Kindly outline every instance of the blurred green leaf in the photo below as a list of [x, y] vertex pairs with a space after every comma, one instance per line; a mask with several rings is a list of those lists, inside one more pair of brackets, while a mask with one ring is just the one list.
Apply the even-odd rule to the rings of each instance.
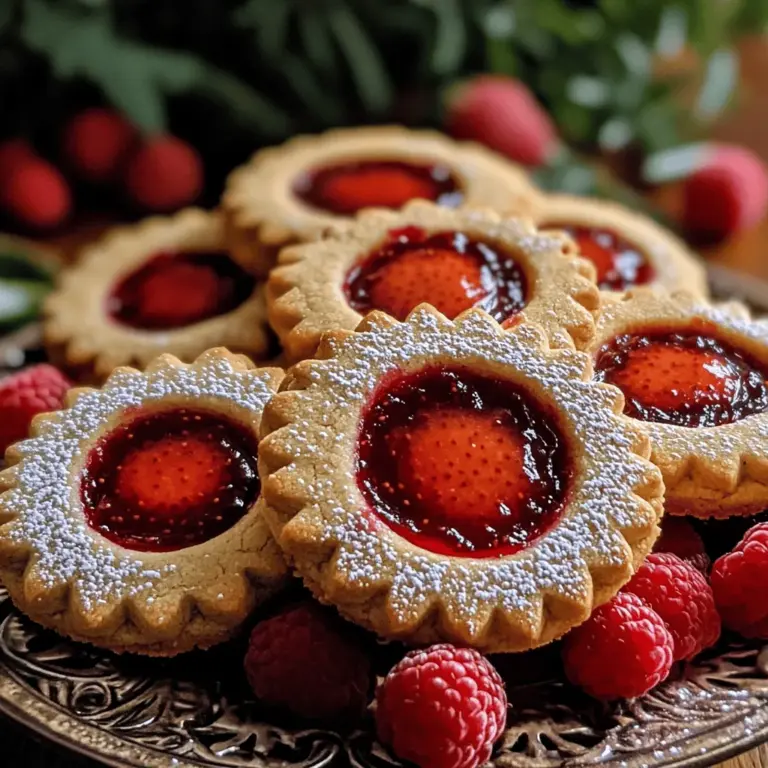
[[356, 84], [358, 97], [373, 114], [383, 113], [393, 102], [393, 88], [385, 67], [377, 49], [367, 32], [354, 15], [344, 5], [339, 5], [329, 10], [327, 21], [334, 34], [337, 45], [347, 60], [350, 74]]
[[431, 64], [433, 71], [439, 76], [454, 73], [460, 65], [464, 57], [467, 41], [465, 21], [462, 14], [460, 0], [443, 0], [443, 2], [434, 4], [433, 8], [436, 19], [435, 43], [432, 51]]
[[42, 301], [51, 289], [49, 284], [30, 281], [0, 278], [0, 328], [6, 332], [36, 318], [39, 313]]
[[734, 51], [727, 49], [721, 49], [713, 53], [707, 61], [704, 79], [695, 107], [696, 113], [699, 118], [705, 120], [710, 120], [720, 114], [727, 105], [735, 92], [738, 78], [738, 61]]
[[53, 269], [35, 261], [29, 255], [19, 251], [8, 251], [0, 250], [0, 278], [18, 278], [41, 282], [50, 282], [53, 277]]
[[653, 184], [661, 184], [680, 179], [685, 178], [702, 166], [708, 150], [706, 144], [700, 143], [693, 143], [679, 146], [653, 153], [645, 159], [642, 170], [643, 179], [647, 182]]

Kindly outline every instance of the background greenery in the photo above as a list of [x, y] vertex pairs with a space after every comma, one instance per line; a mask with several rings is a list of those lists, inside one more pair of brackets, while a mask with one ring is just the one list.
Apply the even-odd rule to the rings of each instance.
[[[0, 102], [3, 111], [2, 134], [24, 133], [53, 148], [62, 120], [82, 105], [105, 101], [117, 106], [146, 132], [171, 131], [192, 141], [203, 153], [214, 183], [257, 146], [331, 126], [396, 120], [411, 125], [440, 125], [441, 99], [453, 82], [482, 71], [504, 72], [523, 79], [552, 114], [564, 139], [574, 146], [615, 151], [631, 146], [642, 153], [657, 152], [695, 138], [732, 98], [739, 63], [732, 44], [741, 34], [766, 28], [768, 4], [762, 0], [440, 0], [178, 0], [3, 0], [0, 4]], [[664, 61], [679, 60], [683, 53], [688, 64], [665, 72]], [[688, 87], [685, 102], [678, 95]]]

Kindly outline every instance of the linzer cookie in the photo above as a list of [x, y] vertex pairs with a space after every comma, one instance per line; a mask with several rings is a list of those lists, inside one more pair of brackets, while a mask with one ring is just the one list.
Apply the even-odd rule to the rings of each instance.
[[671, 295], [650, 289], [635, 289], [622, 300], [605, 307], [599, 321], [597, 337], [592, 346], [597, 380], [619, 386], [626, 398], [625, 413], [645, 426], [653, 446], [652, 460], [662, 471], [666, 486], [666, 506], [668, 513], [712, 517], [756, 514], [768, 506], [768, 321], [752, 321], [744, 307], [736, 303], [715, 306], [688, 294]]
[[402, 323], [380, 312], [369, 315], [356, 332], [335, 332], [325, 337], [316, 359], [298, 363], [265, 410], [259, 456], [267, 519], [280, 545], [319, 600], [335, 605], [344, 616], [386, 637], [417, 643], [451, 641], [491, 651], [521, 651], [548, 643], [586, 619], [594, 607], [610, 598], [629, 579], [656, 539], [664, 494], [660, 473], [648, 460], [650, 448], [645, 432], [622, 414], [623, 398], [617, 389], [593, 381], [589, 355], [572, 350], [549, 350], [543, 329], [525, 322], [506, 332], [484, 312], [473, 309], [451, 322], [430, 307], [420, 306]]
[[648, 218], [612, 202], [597, 201], [562, 195], [539, 197], [540, 205], [532, 215], [539, 228], [562, 230], [569, 234], [577, 244], [580, 254], [593, 262], [597, 271], [597, 282], [604, 292], [619, 294], [633, 287], [646, 285], [665, 288], [670, 291], [685, 290], [705, 297], [709, 295], [706, 274], [700, 262], [680, 240]]
[[220, 345], [255, 358], [264, 357], [268, 350], [268, 334], [263, 287], [231, 260], [225, 249], [221, 217], [198, 209], [189, 209], [169, 218], [150, 218], [134, 226], [118, 228], [87, 249], [77, 264], [62, 271], [58, 288], [46, 301], [44, 331], [46, 344], [52, 359], [81, 378], [101, 380], [119, 365], [143, 366], [163, 351], [189, 361], [211, 347]]
[[0, 576], [15, 605], [36, 622], [68, 636], [113, 650], [155, 655], [172, 655], [197, 647], [208, 647], [231, 637], [254, 607], [280, 588], [286, 575], [285, 563], [263, 520], [256, 456], [262, 409], [283, 377], [281, 369], [254, 369], [251, 361], [223, 350], [210, 350], [189, 366], [166, 354], [154, 361], [144, 373], [128, 368], [116, 369], [101, 390], [79, 389], [70, 392], [67, 409], [35, 418], [30, 439], [10, 447], [5, 458], [9, 467], [0, 474]]
[[355, 221], [335, 227], [324, 239], [287, 248], [281, 254], [279, 266], [272, 271], [267, 286], [269, 320], [290, 358], [295, 360], [312, 356], [324, 332], [342, 329], [353, 330], [370, 310], [381, 310], [402, 321], [419, 303], [429, 303], [451, 319], [470, 308], [480, 307], [502, 324], [528, 320], [540, 324], [554, 345], [584, 347], [591, 339], [600, 299], [591, 263], [573, 255], [572, 243], [562, 236], [538, 233], [529, 221], [502, 217], [488, 210], [451, 211], [421, 200], [409, 204], [401, 211], [371, 210], [360, 213]]
[[407, 130], [398, 126], [333, 130], [321, 135], [298, 137], [282, 145], [257, 152], [249, 163], [234, 171], [229, 178], [223, 199], [233, 254], [247, 270], [264, 276], [274, 264], [278, 251], [286, 244], [314, 239], [327, 227], [370, 207], [398, 209], [414, 198], [425, 199], [452, 209], [460, 205], [492, 207], [499, 210], [525, 212], [538, 194], [521, 169], [479, 145], [455, 142], [436, 132]]

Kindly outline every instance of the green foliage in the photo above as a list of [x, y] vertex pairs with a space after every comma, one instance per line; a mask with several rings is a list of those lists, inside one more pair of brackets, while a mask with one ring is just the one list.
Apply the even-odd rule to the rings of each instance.
[[[388, 120], [417, 124], [439, 124], [441, 94], [452, 82], [485, 70], [505, 73], [523, 79], [553, 115], [564, 138], [572, 144], [616, 150], [633, 143], [652, 153], [692, 138], [730, 102], [739, 65], [732, 44], [739, 34], [766, 28], [768, 4], [762, 0], [409, 0], [136, 0], [6, 0], [0, 3], [0, 101], [15, 88], [21, 73], [39, 80], [15, 102], [23, 106], [37, 95], [43, 100], [58, 89], [87, 82], [148, 132], [166, 130], [177, 103], [196, 99], [218, 127], [239, 124], [252, 144], [333, 125]], [[660, 76], [657, 63], [677, 57], [683, 50], [696, 52], [704, 75], [698, 95], [685, 108], [678, 95], [689, 78], [681, 74]], [[210, 141], [207, 152], [222, 142], [215, 131], [201, 129], [196, 141]]]

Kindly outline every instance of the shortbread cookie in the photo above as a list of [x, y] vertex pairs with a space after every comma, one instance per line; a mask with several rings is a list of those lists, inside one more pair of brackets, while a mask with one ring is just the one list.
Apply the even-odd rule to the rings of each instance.
[[664, 288], [670, 291], [685, 290], [705, 297], [709, 295], [706, 273], [702, 265], [681, 240], [648, 218], [615, 203], [561, 195], [552, 195], [538, 198], [541, 204], [532, 216], [540, 229], [559, 229], [568, 233], [578, 245], [581, 255], [593, 262], [597, 270], [597, 281], [603, 291], [618, 295], [634, 286], [647, 285]]
[[81, 379], [103, 380], [117, 365], [142, 366], [164, 351], [189, 362], [210, 347], [221, 345], [259, 359], [267, 353], [269, 343], [263, 287], [241, 269], [225, 252], [222, 220], [217, 214], [191, 208], [174, 216], [151, 218], [138, 224], [114, 230], [86, 250], [77, 264], [61, 271], [59, 287], [46, 301], [44, 335], [51, 358]]
[[589, 356], [573, 350], [549, 350], [543, 329], [526, 322], [507, 332], [481, 310], [471, 310], [452, 322], [424, 304], [401, 323], [382, 313], [371, 313], [356, 332], [336, 332], [325, 337], [317, 359], [297, 363], [265, 411], [259, 457], [267, 519], [280, 545], [317, 598], [336, 606], [344, 616], [383, 636], [415, 643], [456, 642], [491, 652], [528, 650], [555, 639], [587, 618], [594, 607], [610, 598], [629, 579], [656, 539], [663, 498], [661, 474], [647, 459], [651, 449], [645, 432], [621, 414], [623, 399], [618, 389], [593, 382]]
[[0, 475], [0, 577], [16, 606], [35, 621], [72, 638], [116, 651], [171, 656], [196, 647], [205, 648], [231, 637], [255, 606], [277, 591], [286, 578], [286, 567], [262, 516], [256, 454], [262, 410], [284, 375], [280, 369], [255, 369], [249, 359], [220, 350], [210, 350], [189, 366], [166, 354], [155, 360], [144, 373], [126, 367], [116, 370], [101, 389], [72, 389], [65, 410], [35, 418], [31, 437], [7, 450], [7, 468]]
[[723, 517], [755, 514], [768, 506], [768, 320], [752, 321], [745, 307], [736, 303], [715, 306], [688, 294], [671, 295], [654, 289], [635, 289], [622, 300], [605, 307], [599, 321], [597, 337], [591, 349], [595, 361], [596, 379], [619, 386], [626, 398], [625, 414], [645, 424], [653, 446], [652, 460], [662, 471], [666, 486], [667, 512], [705, 517]]
[[290, 358], [296, 360], [312, 356], [324, 332], [342, 329], [353, 330], [370, 310], [381, 310], [402, 321], [419, 303], [428, 302], [451, 319], [471, 307], [482, 308], [500, 322], [534, 321], [543, 327], [553, 345], [584, 347], [592, 338], [599, 297], [592, 264], [573, 255], [572, 243], [562, 236], [538, 233], [529, 221], [500, 216], [488, 210], [453, 211], [422, 201], [415, 201], [398, 213], [379, 209], [362, 212], [354, 222], [338, 226], [321, 240], [285, 248], [280, 257], [280, 265], [272, 271], [267, 286], [269, 320]]
[[281, 146], [262, 150], [229, 177], [223, 200], [232, 252], [244, 268], [263, 276], [273, 267], [279, 249], [286, 244], [314, 239], [327, 227], [368, 207], [398, 208], [419, 197], [453, 209], [460, 205], [493, 207], [498, 210], [525, 212], [538, 194], [523, 170], [477, 144], [458, 143], [436, 132], [409, 130], [394, 126], [334, 130], [317, 136], [298, 136]]

